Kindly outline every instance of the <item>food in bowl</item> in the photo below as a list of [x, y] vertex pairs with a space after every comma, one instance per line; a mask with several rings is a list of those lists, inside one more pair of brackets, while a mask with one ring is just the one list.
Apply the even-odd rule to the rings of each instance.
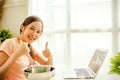
[[50, 72], [37, 73], [31, 73], [25, 72], [26, 78], [29, 80], [49, 80], [56, 74], [52, 71], [48, 71]]

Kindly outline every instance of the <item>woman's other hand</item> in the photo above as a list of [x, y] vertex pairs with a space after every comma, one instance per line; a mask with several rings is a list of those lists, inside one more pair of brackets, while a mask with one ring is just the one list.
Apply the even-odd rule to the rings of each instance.
[[48, 41], [47, 43], [46, 41], [45, 48], [42, 52], [45, 57], [47, 58], [51, 58], [52, 56], [52, 55], [49, 49], [48, 48]]
[[15, 52], [18, 57], [20, 57], [20, 56], [28, 54], [30, 51], [29, 46], [28, 48], [28, 43], [22, 42], [21, 41], [18, 47]]

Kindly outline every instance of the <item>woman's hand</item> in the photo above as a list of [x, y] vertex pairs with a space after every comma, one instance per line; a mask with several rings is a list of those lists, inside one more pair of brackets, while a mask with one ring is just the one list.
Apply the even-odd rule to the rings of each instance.
[[45, 48], [42, 52], [45, 57], [48, 58], [52, 58], [52, 55], [49, 49], [48, 48], [48, 42], [47, 43], [46, 41]]
[[35, 60], [42, 65], [53, 65], [53, 62], [52, 55], [49, 49], [48, 48], [48, 42], [46, 42], [45, 47], [46, 48], [42, 51], [42, 55], [40, 55], [40, 54], [35, 51], [37, 50], [33, 50], [35, 49], [31, 46], [32, 47], [32, 51], [34, 54], [33, 55]]
[[21, 41], [18, 47], [15, 52], [16, 54], [16, 56], [20, 57], [20, 56], [28, 54], [30, 51], [29, 46], [28, 48], [28, 43], [22, 42]]

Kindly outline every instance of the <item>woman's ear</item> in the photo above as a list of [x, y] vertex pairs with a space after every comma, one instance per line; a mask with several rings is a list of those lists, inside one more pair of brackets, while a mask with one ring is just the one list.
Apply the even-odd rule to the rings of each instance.
[[20, 27], [21, 32], [22, 31], [26, 28], [22, 25]]

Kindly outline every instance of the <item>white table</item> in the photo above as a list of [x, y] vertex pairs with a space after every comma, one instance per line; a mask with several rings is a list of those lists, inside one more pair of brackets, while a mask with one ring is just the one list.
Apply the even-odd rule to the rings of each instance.
[[[85, 79], [64, 79], [64, 75], [63, 72], [56, 72], [55, 76], [52, 78], [50, 79], [53, 80], [87, 80]], [[86, 79], [89, 80], [94, 80], [92, 79]]]
[[[49, 80], [120, 80], [120, 75], [112, 74], [108, 74], [108, 72], [104, 72], [105, 70], [103, 68], [104, 71], [100, 71], [97, 75], [98, 76], [94, 79], [64, 79], [64, 73], [61, 71], [55, 71], [55, 73], [54, 77], [53, 77]], [[27, 79], [30, 80], [35, 80], [37, 79]], [[38, 79], [37, 80], [42, 80], [40, 78]], [[46, 80], [45, 78], [44, 80]], [[48, 79], [47, 78], [47, 80], [48, 80]]]
[[61, 72], [56, 72], [55, 76], [52, 78], [50, 79], [53, 80], [120, 80], [120, 75], [112, 74], [99, 73], [95, 79], [64, 79], [63, 73]]

